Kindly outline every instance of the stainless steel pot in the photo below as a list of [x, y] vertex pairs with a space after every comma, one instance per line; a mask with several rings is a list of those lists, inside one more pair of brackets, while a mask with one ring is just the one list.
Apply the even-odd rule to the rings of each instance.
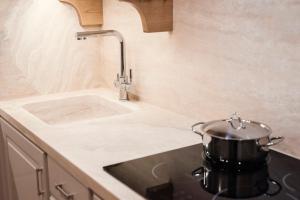
[[272, 133], [271, 128], [264, 124], [259, 122], [241, 119], [236, 113], [229, 119], [218, 120], [207, 122], [199, 122], [193, 125], [192, 128], [193, 132], [197, 133], [202, 137], [205, 156], [209, 159], [226, 165], [237, 166], [247, 165], [261, 163], [265, 162], [269, 149], [269, 147], [278, 144], [285, 139], [282, 137], [270, 137], [271, 133]]

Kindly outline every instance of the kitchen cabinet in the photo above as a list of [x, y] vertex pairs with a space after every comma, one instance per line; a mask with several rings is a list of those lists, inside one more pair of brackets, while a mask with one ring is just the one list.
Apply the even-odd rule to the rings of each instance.
[[49, 180], [50, 192], [54, 199], [59, 200], [90, 200], [90, 193], [89, 189], [84, 186], [70, 174], [63, 168], [58, 164], [51, 158], [49, 156], [48, 160], [49, 176]]
[[8, 176], [6, 181], [8, 188], [8, 200], [48, 200], [47, 182], [46, 159], [46, 154], [37, 147], [10, 125], [1, 119], [1, 127], [2, 133], [4, 137], [4, 143], [5, 163], [6, 173]]
[[0, 200], [79, 200], [105, 200], [98, 196], [90, 189], [84, 185], [69, 173], [69, 171], [58, 164], [56, 160], [47, 155], [47, 154], [25, 137], [12, 126], [1, 118], [0, 119], [0, 146], [1, 150], [0, 171], [0, 193]]

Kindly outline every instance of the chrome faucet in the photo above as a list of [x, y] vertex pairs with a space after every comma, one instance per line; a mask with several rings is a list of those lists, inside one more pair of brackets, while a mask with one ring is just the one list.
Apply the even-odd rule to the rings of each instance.
[[87, 37], [95, 35], [109, 36], [113, 36], [117, 37], [120, 43], [120, 52], [121, 62], [120, 73], [117, 73], [117, 76], [115, 81], [114, 82], [115, 87], [119, 88], [119, 99], [122, 100], [129, 100], [128, 95], [128, 91], [132, 83], [132, 71], [130, 68], [129, 73], [129, 79], [126, 73], [126, 69], [125, 50], [125, 46], [124, 39], [120, 32], [119, 32], [115, 30], [98, 30], [100, 31], [95, 31], [77, 32], [76, 34], [77, 40], [83, 40], [87, 39]]

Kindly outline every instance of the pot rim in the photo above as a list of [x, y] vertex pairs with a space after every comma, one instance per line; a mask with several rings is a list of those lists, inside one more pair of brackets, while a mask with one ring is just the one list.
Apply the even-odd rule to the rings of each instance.
[[249, 141], [253, 140], [255, 141], [259, 140], [263, 138], [270, 138], [270, 136], [272, 133], [272, 129], [267, 125], [263, 123], [251, 120], [242, 120], [243, 122], [250, 123], [258, 125], [262, 128], [267, 130], [269, 132], [264, 136], [253, 138], [248, 138], [250, 139], [244, 138], [227, 138], [208, 133], [204, 130], [207, 126], [217, 122], [226, 121], [227, 123], [228, 119], [222, 119], [220, 120], [215, 120], [201, 123], [202, 127], [201, 125], [200, 130], [202, 132], [195, 132], [203, 136], [205, 135], [209, 135], [209, 136], [223, 140], [232, 141]]

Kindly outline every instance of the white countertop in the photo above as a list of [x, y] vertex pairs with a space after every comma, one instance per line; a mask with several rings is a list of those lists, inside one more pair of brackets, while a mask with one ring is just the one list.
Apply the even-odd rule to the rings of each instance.
[[[118, 102], [116, 94], [106, 89], [92, 90], [32, 97], [6, 102], [0, 103], [1, 110], [0, 115], [7, 121], [20, 131], [63, 166], [66, 168], [85, 185], [89, 187], [107, 199], [124, 199], [137, 200], [143, 198], [104, 171], [103, 167], [109, 165], [162, 152], [174, 149], [196, 144], [201, 142], [201, 138], [190, 130], [190, 126], [195, 122], [195, 120], [152, 106], [138, 102]], [[67, 124], [51, 125], [47, 124], [25, 110], [22, 106], [35, 102], [39, 102], [82, 95], [97, 95], [107, 99], [114, 101], [131, 109], [132, 112], [120, 115], [110, 117], [86, 120]]]

